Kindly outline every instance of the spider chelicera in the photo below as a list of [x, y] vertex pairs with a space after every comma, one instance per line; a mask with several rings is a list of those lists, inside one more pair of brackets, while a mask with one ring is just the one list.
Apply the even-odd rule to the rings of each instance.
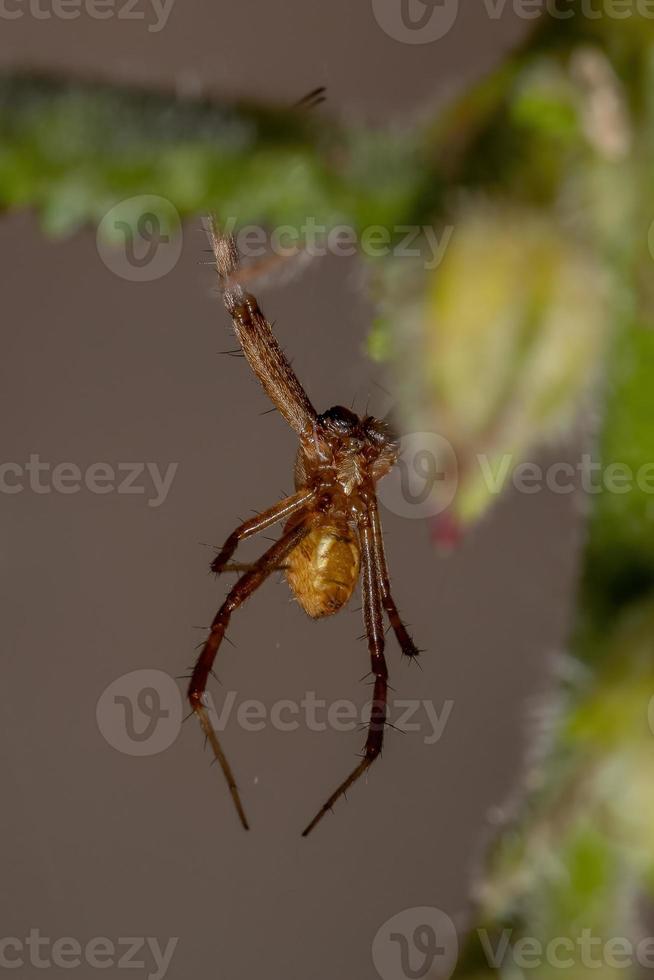
[[238, 527], [227, 539], [210, 567], [216, 574], [228, 569], [238, 543], [278, 523], [283, 523], [283, 535], [236, 581], [216, 615], [191, 675], [187, 696], [227, 780], [242, 826], [249, 829], [234, 777], [210, 720], [205, 702], [207, 681], [233, 612], [277, 569], [283, 568], [291, 590], [309, 616], [316, 619], [336, 613], [348, 602], [361, 575], [364, 620], [374, 683], [372, 707], [362, 760], [327, 800], [302, 833], [306, 837], [330, 808], [372, 764], [381, 751], [386, 717], [388, 673], [384, 655], [384, 610], [404, 655], [414, 659], [419, 653], [400, 617], [391, 594], [375, 489], [376, 483], [392, 468], [398, 457], [398, 442], [386, 422], [370, 416], [360, 418], [348, 409], [337, 405], [318, 415], [291, 368], [255, 298], [244, 290], [239, 279], [239, 256], [233, 237], [221, 233], [212, 219], [207, 227], [225, 304], [246, 359], [270, 399], [300, 439], [295, 466], [295, 493]]

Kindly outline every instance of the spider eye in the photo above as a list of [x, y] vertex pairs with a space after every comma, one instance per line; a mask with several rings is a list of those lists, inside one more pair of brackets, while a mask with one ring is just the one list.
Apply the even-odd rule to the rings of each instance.
[[359, 421], [358, 417], [350, 410], [342, 406], [334, 406], [319, 416], [319, 421], [327, 427], [340, 432], [347, 432], [358, 425]]

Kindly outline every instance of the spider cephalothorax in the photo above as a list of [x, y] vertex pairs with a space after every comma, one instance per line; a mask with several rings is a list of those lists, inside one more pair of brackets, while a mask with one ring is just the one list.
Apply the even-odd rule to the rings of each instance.
[[305, 482], [316, 471], [319, 478], [332, 480], [346, 495], [351, 496], [371, 481], [375, 483], [388, 472], [397, 460], [398, 446], [396, 438], [386, 423], [370, 416], [361, 419], [348, 409], [341, 406], [335, 406], [318, 416], [312, 435], [307, 446], [301, 443], [298, 455], [296, 482]]
[[231, 769], [210, 721], [204, 700], [208, 678], [232, 614], [275, 569], [284, 569], [288, 583], [303, 609], [316, 619], [338, 612], [351, 596], [361, 575], [364, 618], [374, 681], [372, 709], [363, 759], [321, 808], [303, 833], [308, 834], [331, 806], [380, 754], [386, 720], [387, 670], [384, 654], [383, 611], [387, 615], [404, 655], [415, 657], [419, 653], [399, 616], [390, 589], [375, 490], [376, 483], [393, 467], [398, 455], [398, 442], [386, 423], [367, 415], [363, 419], [339, 405], [318, 415], [288, 363], [254, 297], [244, 291], [238, 280], [238, 254], [232, 237], [218, 234], [212, 221], [209, 232], [224, 300], [245, 356], [269, 397], [297, 434], [300, 442], [295, 468], [295, 493], [242, 525], [230, 535], [211, 565], [216, 574], [226, 570], [239, 542], [275, 524], [284, 523], [282, 536], [234, 585], [214, 619], [208, 637], [194, 667], [188, 691], [189, 700], [223, 770], [243, 826], [248, 826]]

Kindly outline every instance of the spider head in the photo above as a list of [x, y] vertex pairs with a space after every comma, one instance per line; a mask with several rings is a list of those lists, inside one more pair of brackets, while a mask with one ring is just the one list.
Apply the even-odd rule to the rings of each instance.
[[340, 435], [347, 436], [354, 433], [360, 423], [359, 417], [352, 411], [342, 406], [334, 406], [318, 416], [318, 424], [328, 432]]
[[398, 446], [396, 437], [387, 423], [371, 416], [360, 418], [350, 410], [342, 406], [335, 406], [318, 416], [314, 436], [314, 448], [321, 469], [331, 472], [332, 476], [348, 494], [367, 480], [377, 481], [389, 471], [397, 459]]

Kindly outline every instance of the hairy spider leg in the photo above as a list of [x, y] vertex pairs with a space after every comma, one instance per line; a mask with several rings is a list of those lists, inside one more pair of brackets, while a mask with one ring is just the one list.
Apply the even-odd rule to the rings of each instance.
[[249, 829], [234, 776], [210, 720], [204, 701], [208, 678], [232, 614], [258, 588], [309, 531], [308, 519], [299, 522], [285, 532], [281, 538], [264, 553], [248, 572], [243, 575], [231, 589], [213, 621], [207, 639], [194, 667], [188, 690], [188, 699], [211, 746], [229, 787], [232, 798], [243, 827]]
[[227, 538], [220, 551], [211, 563], [211, 569], [214, 573], [218, 574], [225, 570], [239, 543], [277, 523], [287, 519], [311, 503], [315, 496], [315, 492], [305, 488], [292, 495], [285, 498], [275, 505], [242, 524]]
[[216, 259], [216, 267], [219, 277], [225, 305], [232, 319], [236, 335], [251, 368], [268, 396], [287, 422], [302, 439], [309, 439], [312, 433], [317, 419], [315, 410], [276, 339], [270, 324], [261, 311], [255, 298], [238, 284], [239, 256], [233, 237], [219, 233], [215, 220], [212, 216], [208, 221], [208, 234]]
[[415, 660], [419, 656], [420, 651], [409, 634], [401, 618], [391, 593], [390, 582], [384, 546], [382, 529], [376, 497], [372, 495], [369, 502], [368, 509], [373, 530], [375, 554], [382, 591], [382, 602], [403, 655]]
[[363, 612], [374, 683], [373, 699], [367, 737], [362, 760], [327, 800], [303, 832], [301, 836], [307, 836], [336, 802], [371, 765], [381, 753], [386, 719], [388, 671], [384, 655], [384, 634], [382, 612], [382, 591], [375, 551], [373, 529], [368, 512], [362, 514], [358, 524], [362, 561], [362, 584]]

